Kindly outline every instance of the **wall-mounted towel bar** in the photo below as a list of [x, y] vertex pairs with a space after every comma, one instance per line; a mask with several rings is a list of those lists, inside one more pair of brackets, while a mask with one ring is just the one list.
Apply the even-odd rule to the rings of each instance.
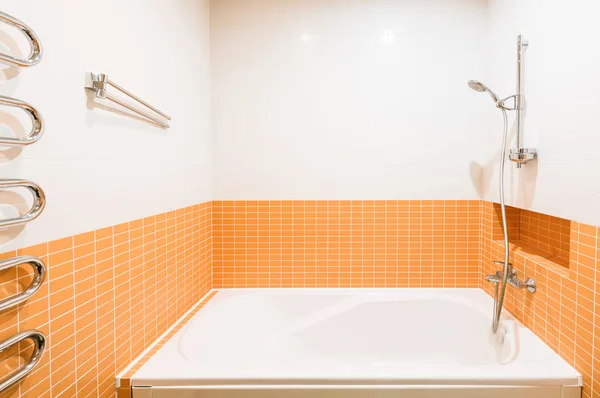
[[33, 30], [23, 22], [5, 13], [0, 12], [0, 21], [19, 29], [26, 37], [30, 43], [31, 51], [28, 57], [24, 59], [13, 57], [7, 54], [0, 53], [0, 62], [15, 67], [29, 67], [38, 64], [42, 58], [43, 52], [41, 42]]
[[38, 291], [45, 279], [46, 273], [46, 268], [44, 263], [38, 258], [30, 256], [19, 256], [8, 260], [0, 261], [0, 271], [1, 271], [24, 264], [28, 264], [33, 268], [34, 274], [32, 282], [26, 289], [19, 293], [9, 297], [0, 300], [0, 311], [2, 311], [15, 306], [25, 301]]
[[44, 126], [43, 120], [39, 112], [32, 106], [24, 101], [0, 95], [0, 105], [4, 105], [18, 108], [26, 112], [31, 119], [32, 123], [32, 128], [30, 133], [24, 138], [18, 138], [0, 137], [0, 145], [23, 146], [32, 144], [38, 141], [43, 136]]
[[[86, 75], [86, 79], [85, 88], [95, 91], [97, 98], [103, 99], [107, 99], [147, 119], [163, 127], [168, 128], [169, 126], [168, 120], [171, 120], [171, 117], [141, 99], [110, 80], [106, 74], [96, 74], [89, 72]], [[111, 86], [159, 115], [166, 120], [147, 113], [138, 109], [132, 105], [113, 96], [107, 93], [107, 86]]]
[[38, 185], [28, 180], [14, 179], [0, 179], [0, 190], [4, 190], [12, 188], [20, 188], [18, 187], [26, 188], [33, 195], [34, 201], [29, 211], [23, 215], [10, 219], [0, 220], [0, 228], [4, 228], [11, 227], [27, 223], [38, 217], [42, 212], [45, 207], [46, 201], [44, 192]]
[[46, 344], [46, 338], [41, 332], [34, 330], [29, 330], [17, 334], [1, 342], [0, 343], [0, 353], [26, 339], [31, 339], [34, 344], [34, 349], [28, 361], [20, 368], [16, 371], [0, 379], [0, 393], [1, 393], [7, 390], [30, 373], [41, 359], [45, 350]]

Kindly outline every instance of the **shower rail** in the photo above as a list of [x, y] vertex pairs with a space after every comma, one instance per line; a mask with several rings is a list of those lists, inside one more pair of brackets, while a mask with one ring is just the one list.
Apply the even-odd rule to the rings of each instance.
[[10, 15], [0, 11], [0, 21], [6, 24], [14, 27], [21, 31], [27, 38], [31, 47], [31, 51], [28, 57], [23, 59], [14, 57], [4, 53], [0, 53], [0, 62], [15, 67], [29, 67], [38, 64], [41, 60], [43, 55], [43, 51], [40, 39], [38, 37], [34, 31], [26, 24], [18, 19], [13, 17]]
[[30, 373], [41, 359], [46, 347], [46, 338], [44, 334], [36, 330], [29, 330], [14, 335], [1, 342], [0, 343], [0, 353], [27, 339], [31, 339], [34, 343], [34, 349], [32, 355], [23, 366], [14, 372], [0, 379], [0, 393], [6, 391]]
[[161, 126], [166, 128], [170, 127], [168, 122], [138, 109], [129, 103], [119, 99], [107, 93], [107, 86], [111, 86], [159, 115], [166, 120], [171, 120], [171, 117], [125, 89], [111, 80], [107, 75], [102, 73], [96, 74], [88, 72], [86, 78], [85, 88], [92, 90], [96, 93], [96, 98], [107, 99]]
[[6, 310], [26, 301], [37, 292], [45, 280], [46, 274], [46, 265], [39, 259], [32, 256], [18, 256], [4, 261], [0, 261], [0, 272], [23, 264], [27, 264], [31, 266], [34, 272], [33, 280], [29, 286], [21, 292], [0, 300], [0, 311]]
[[32, 127], [31, 131], [27, 136], [20, 138], [0, 137], [0, 145], [20, 146], [24, 146], [32, 144], [38, 141], [42, 137], [44, 130], [44, 122], [39, 112], [31, 105], [26, 102], [10, 97], [0, 95], [0, 105], [4, 105], [21, 109], [29, 116], [32, 122]]
[[37, 218], [41, 214], [44, 209], [46, 204], [46, 200], [44, 192], [41, 187], [31, 181], [20, 179], [0, 179], [0, 191], [13, 188], [20, 188], [18, 187], [27, 188], [33, 196], [34, 200], [32, 205], [28, 212], [18, 217], [2, 220], [0, 220], [0, 228], [6, 228], [15, 226], [25, 224]]

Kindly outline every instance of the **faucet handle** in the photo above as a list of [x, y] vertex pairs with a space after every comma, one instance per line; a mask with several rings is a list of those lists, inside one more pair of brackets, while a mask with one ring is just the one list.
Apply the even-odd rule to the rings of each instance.
[[531, 293], [535, 293], [537, 289], [537, 286], [535, 280], [532, 278], [528, 278], [524, 283], [524, 287]]
[[536, 281], [531, 277], [524, 281], [520, 280], [519, 279], [516, 272], [514, 270], [513, 273], [509, 276], [508, 283], [518, 289], [525, 289], [531, 293], [535, 293], [537, 289]]

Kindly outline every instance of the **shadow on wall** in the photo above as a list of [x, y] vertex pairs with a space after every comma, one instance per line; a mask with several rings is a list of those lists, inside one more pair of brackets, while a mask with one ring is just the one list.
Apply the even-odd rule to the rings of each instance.
[[493, 161], [489, 160], [484, 166], [473, 160], [470, 164], [470, 176], [474, 187], [477, 193], [480, 198], [484, 198], [487, 194], [489, 192], [489, 188], [493, 178]]
[[538, 168], [539, 163], [537, 157], [532, 161], [528, 162], [526, 166], [523, 166], [518, 175], [518, 194], [516, 202], [518, 207], [531, 208], [535, 195], [537, 182]]
[[[537, 179], [539, 163], [537, 156], [534, 160], [529, 162], [521, 168], [518, 174], [517, 189], [518, 194], [515, 203], [520, 207], [527, 208], [531, 208], [535, 195], [537, 183]], [[526, 97], [524, 97], [523, 104], [523, 120], [525, 120], [527, 115], [527, 102]]]
[[[23, 55], [16, 40], [15, 40], [7, 33], [1, 30], [0, 31], [0, 48], [0, 52], [13, 55], [12, 56], [21, 58]], [[0, 82], [8, 81], [13, 79], [18, 76], [19, 72], [19, 68], [1, 64], [2, 66], [0, 69]]]
[[[25, 128], [19, 119], [14, 115], [3, 110], [0, 110], [0, 134], [7, 134], [2, 131], [7, 130], [13, 133], [14, 137], [21, 138], [25, 137], [27, 133]], [[0, 163], [6, 163], [11, 161], [18, 157], [21, 153], [23, 148], [22, 146], [7, 146], [5, 147], [0, 147]], [[6, 129], [2, 128], [6, 126]]]
[[[5, 219], [25, 214], [29, 210], [29, 206], [26, 200], [18, 193], [14, 191], [0, 191], [0, 202], [3, 206], [0, 209], [0, 219]], [[22, 138], [26, 136], [28, 131], [18, 117], [2, 108], [0, 111], [0, 134], [12, 133], [14, 137]], [[24, 55], [20, 49], [17, 41], [6, 31], [0, 29], [0, 52], [9, 54], [15, 57], [23, 57]], [[13, 81], [12, 84], [16, 84], [16, 78], [19, 74], [19, 68], [6, 65], [0, 63], [0, 82], [3, 83]], [[26, 225], [21, 225], [7, 229], [0, 230], [0, 246], [15, 239], [24, 229]], [[20, 155], [22, 151], [22, 147], [0, 147], [0, 163], [7, 163], [12, 161]], [[9, 91], [7, 86], [3, 84], [3, 89], [1, 94], [5, 94]]]
[[[499, 165], [501, 141], [502, 137], [500, 133], [498, 137], [498, 150], [482, 165], [475, 161], [472, 161], [469, 166], [471, 179], [474, 187], [480, 198], [484, 198], [488, 195], [492, 182], [498, 182], [498, 176], [494, 171], [497, 164]], [[517, 178], [517, 196], [515, 202], [518, 206], [529, 208], [535, 196], [538, 166], [537, 158], [530, 162], [516, 173], [511, 173], [508, 177]], [[508, 158], [508, 153], [515, 143], [517, 131], [515, 119], [510, 129], [507, 139], [507, 152], [503, 155]], [[515, 164], [507, 159], [505, 173], [512, 167], [516, 168]], [[505, 174], [505, 184], [508, 179]], [[522, 115], [525, 116], [525, 110]], [[514, 187], [514, 184], [509, 185]]]
[[[0, 208], [0, 219], [3, 220], [21, 216], [28, 212], [30, 208], [30, 205], [28, 201], [16, 191], [3, 190], [5, 191], [0, 191], [0, 202], [2, 205]], [[24, 224], [0, 230], [0, 245], [3, 245], [13, 240], [22, 232], [25, 227]]]
[[[15, 137], [22, 138], [27, 134], [23, 125], [17, 117], [2, 108], [0, 111], [0, 135], [5, 129], [13, 133]], [[16, 40], [4, 31], [0, 30], [0, 52], [8, 54], [17, 57], [24, 57]], [[0, 147], [0, 163], [4, 163], [9, 162], [19, 156], [22, 151], [22, 147]], [[19, 68], [10, 66], [4, 64], [0, 64], [0, 82], [7, 82], [16, 78], [19, 73]], [[6, 94], [6, 89], [4, 85], [1, 95]]]

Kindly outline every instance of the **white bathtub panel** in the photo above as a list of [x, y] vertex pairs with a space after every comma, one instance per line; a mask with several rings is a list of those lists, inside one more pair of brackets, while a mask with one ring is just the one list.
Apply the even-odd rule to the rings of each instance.
[[561, 393], [562, 388], [558, 386], [534, 387], [513, 387], [491, 386], [483, 387], [461, 386], [419, 386], [367, 387], [345, 386], [328, 387], [320, 386], [291, 386], [284, 388], [277, 388], [250, 386], [245, 386], [238, 388], [226, 387], [222, 388], [208, 387], [154, 387], [150, 389], [134, 390], [133, 398], [484, 398], [565, 398]]

